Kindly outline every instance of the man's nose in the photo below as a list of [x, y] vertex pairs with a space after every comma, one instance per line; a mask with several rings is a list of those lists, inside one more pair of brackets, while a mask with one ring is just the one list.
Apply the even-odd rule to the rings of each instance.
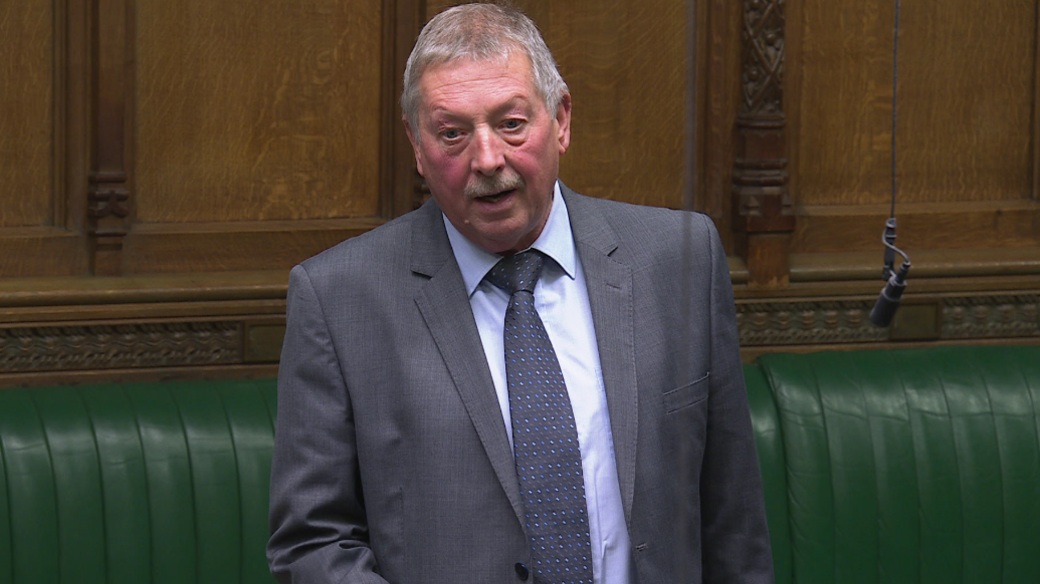
[[473, 145], [474, 151], [472, 161], [472, 171], [489, 176], [493, 175], [503, 169], [505, 164], [504, 155], [504, 145], [499, 137], [489, 129], [481, 128], [476, 131], [475, 138]]

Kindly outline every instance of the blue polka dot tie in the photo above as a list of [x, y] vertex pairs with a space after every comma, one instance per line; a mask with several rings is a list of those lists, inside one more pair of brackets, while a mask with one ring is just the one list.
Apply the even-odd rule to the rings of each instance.
[[543, 266], [543, 257], [538, 251], [530, 250], [503, 259], [487, 274], [486, 279], [511, 295], [504, 322], [504, 348], [515, 461], [526, 518], [526, 530], [531, 542], [536, 584], [593, 584], [590, 540], [580, 452], [573, 413], [561, 369], [549, 338], [535, 307], [533, 291]]

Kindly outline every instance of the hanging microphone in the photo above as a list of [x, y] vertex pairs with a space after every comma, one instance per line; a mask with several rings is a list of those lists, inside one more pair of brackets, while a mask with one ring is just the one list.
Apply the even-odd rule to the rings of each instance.
[[882, 327], [888, 326], [900, 304], [902, 295], [906, 287], [906, 278], [911, 264], [907, 261], [903, 263], [898, 272], [893, 274], [886, 285], [882, 290], [870, 314], [870, 319], [873, 324]]
[[[890, 217], [886, 222], [882, 240], [885, 247], [884, 264], [882, 275], [887, 282], [880, 294], [870, 314], [870, 321], [877, 326], [885, 327], [890, 324], [900, 304], [902, 295], [906, 287], [906, 280], [911, 264], [907, 255], [895, 246], [896, 228], [895, 207], [897, 187], [897, 172], [896, 164], [898, 61], [900, 0], [895, 0], [895, 15], [893, 45], [893, 77], [892, 130], [891, 135], [892, 147], [891, 174], [892, 206]], [[902, 255], [904, 262], [897, 272], [894, 271], [895, 253]]]
[[[870, 321], [877, 326], [884, 327], [889, 325], [900, 304], [902, 295], [907, 285], [906, 280], [911, 264], [907, 255], [894, 246], [896, 222], [895, 217], [890, 217], [886, 222], [886, 227], [882, 239], [886, 248], [883, 275], [887, 280], [887, 284], [882, 290], [870, 314]], [[897, 272], [893, 270], [894, 265], [895, 253], [899, 253], [905, 260]]]

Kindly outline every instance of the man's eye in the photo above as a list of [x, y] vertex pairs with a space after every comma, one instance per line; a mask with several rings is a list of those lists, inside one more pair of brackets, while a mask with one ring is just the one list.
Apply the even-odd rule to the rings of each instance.
[[503, 127], [508, 130], [515, 130], [520, 128], [523, 124], [522, 120], [516, 119], [510, 119], [503, 122]]
[[461, 132], [457, 129], [446, 129], [441, 132], [443, 138], [450, 141], [455, 140], [461, 137]]

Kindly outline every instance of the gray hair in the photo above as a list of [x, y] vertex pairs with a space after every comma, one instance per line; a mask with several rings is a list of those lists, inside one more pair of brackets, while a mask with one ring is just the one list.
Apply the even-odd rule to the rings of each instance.
[[476, 3], [451, 7], [432, 18], [422, 30], [406, 63], [401, 105], [408, 124], [418, 139], [420, 133], [417, 126], [420, 101], [419, 79], [429, 67], [464, 58], [479, 60], [507, 59], [518, 48], [528, 57], [532, 65], [534, 86], [544, 100], [548, 113], [555, 116], [564, 95], [569, 91], [546, 44], [533, 21], [521, 12], [513, 8], [491, 4]]

